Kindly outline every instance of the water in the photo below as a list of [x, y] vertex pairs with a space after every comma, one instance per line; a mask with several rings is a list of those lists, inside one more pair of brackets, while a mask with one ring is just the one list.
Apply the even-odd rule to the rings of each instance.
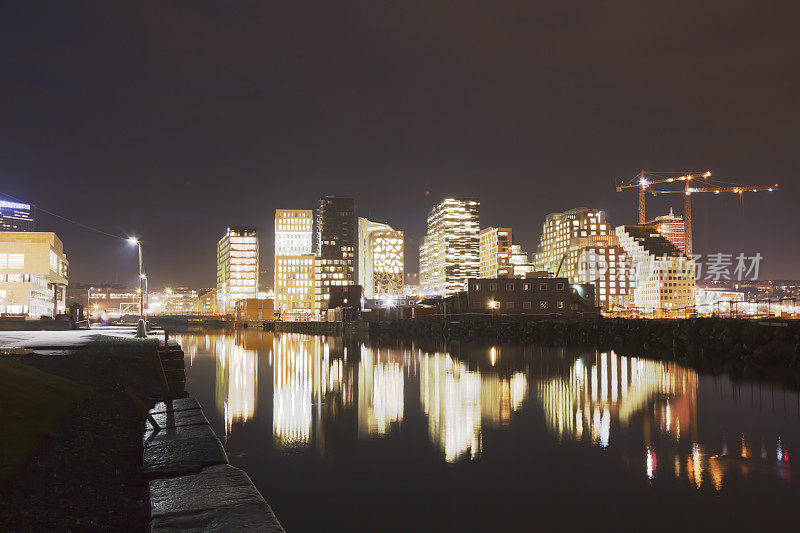
[[580, 349], [509, 345], [413, 343], [363, 344], [332, 337], [271, 333], [252, 330], [177, 336], [187, 356], [187, 390], [200, 401], [235, 466], [246, 470], [288, 531], [357, 530], [449, 531], [590, 528], [597, 530], [698, 528], [727, 529], [794, 529], [799, 490], [792, 470], [800, 442], [800, 398], [797, 393], [767, 383], [739, 383], [722, 376], [701, 375], [677, 364]]

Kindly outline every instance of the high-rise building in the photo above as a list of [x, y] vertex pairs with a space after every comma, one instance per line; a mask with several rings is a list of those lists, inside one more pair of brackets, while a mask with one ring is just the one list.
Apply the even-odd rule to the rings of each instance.
[[645, 312], [657, 312], [675, 316], [688, 312], [695, 307], [695, 291], [696, 287], [694, 262], [683, 254], [675, 245], [648, 225], [627, 225], [616, 227], [616, 233], [620, 244], [631, 257], [631, 263], [636, 272], [636, 282], [633, 294], [633, 304], [635, 309]]
[[275, 310], [280, 312], [282, 320], [302, 320], [307, 319], [309, 315], [313, 314], [315, 309], [315, 263], [316, 259], [313, 254], [303, 254], [299, 255], [283, 255], [275, 256]]
[[668, 215], [659, 216], [645, 223], [654, 227], [654, 229], [664, 237], [675, 245], [684, 255], [686, 250], [685, 227], [683, 216], [675, 216], [671, 207]]
[[315, 257], [312, 252], [313, 244], [313, 210], [278, 209], [275, 216], [275, 251], [274, 274], [275, 308], [283, 320], [303, 320], [314, 312], [315, 292]]
[[296, 209], [277, 209], [275, 216], [275, 256], [284, 255], [288, 256], [309, 254], [313, 253], [313, 211]]
[[52, 232], [0, 232], [0, 316], [11, 315], [35, 317], [50, 316], [65, 312], [66, 289], [68, 284], [68, 264], [61, 240]]
[[35, 231], [35, 216], [34, 211], [31, 205], [12, 201], [0, 200], [0, 231], [25, 232], [31, 232]]
[[257, 298], [259, 271], [259, 246], [256, 228], [251, 226], [228, 227], [224, 236], [218, 241], [217, 250], [217, 301], [221, 312], [228, 313], [234, 311], [236, 299]]
[[500, 277], [513, 276], [513, 269], [511, 261], [512, 232], [511, 228], [503, 228], [487, 227], [480, 231], [479, 236], [479, 244], [480, 278], [495, 278]]
[[359, 217], [358, 222], [358, 284], [362, 286], [364, 298], [383, 298], [403, 295], [404, 269], [404, 239], [402, 231], [397, 231], [387, 224]]
[[561, 213], [552, 213], [546, 216], [540, 240], [534, 260], [534, 268], [538, 271], [547, 271], [554, 275], [566, 277], [573, 283], [595, 283], [596, 304], [606, 310], [618, 305], [628, 304], [634, 281], [629, 276], [629, 261], [626, 253], [619, 245], [615, 234], [606, 221], [604, 211], [586, 208], [577, 208]]
[[429, 212], [427, 224], [427, 233], [420, 248], [420, 283], [424, 294], [448, 296], [464, 290], [464, 283], [469, 278], [477, 278], [480, 273], [479, 200], [472, 198], [446, 198]]
[[317, 211], [315, 293], [315, 307], [318, 312], [326, 310], [330, 292], [330, 286], [343, 286], [355, 284], [356, 279], [356, 266], [355, 249], [356, 245], [355, 226], [355, 207], [353, 198], [348, 198], [327, 196], [320, 198]]

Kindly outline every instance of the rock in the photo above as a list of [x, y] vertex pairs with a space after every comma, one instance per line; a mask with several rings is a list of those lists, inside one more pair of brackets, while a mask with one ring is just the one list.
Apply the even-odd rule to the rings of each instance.
[[214, 435], [213, 431], [208, 423], [203, 424], [180, 426], [165, 427], [156, 432], [149, 428], [149, 423], [147, 423], [147, 429], [144, 434], [143, 441], [146, 447], [150, 443], [166, 440], [180, 438], [196, 438], [199, 436], [204, 436], [210, 434]]
[[192, 530], [215, 531], [243, 531], [280, 532], [284, 531], [269, 506], [244, 472], [227, 464], [204, 468], [201, 472], [172, 478], [150, 480], [151, 516], [152, 514], [151, 531]]

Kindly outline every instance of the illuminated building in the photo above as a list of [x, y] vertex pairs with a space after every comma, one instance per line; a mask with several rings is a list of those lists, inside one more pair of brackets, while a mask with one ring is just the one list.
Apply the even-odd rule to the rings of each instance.
[[0, 200], [0, 231], [23, 232], [35, 232], [35, 218], [34, 211], [31, 205], [12, 201]]
[[138, 314], [139, 304], [139, 290], [130, 289], [120, 286], [93, 286], [88, 289], [88, 313], [94, 316], [108, 315], [110, 317], [118, 317], [127, 314]]
[[[161, 293], [162, 303], [160, 312], [164, 314], [177, 314], [182, 315], [191, 314], [195, 312], [198, 295], [198, 290], [182, 287], [168, 288]], [[151, 292], [151, 306], [154, 305], [152, 301], [157, 294]]]
[[304, 320], [315, 311], [315, 256], [311, 254], [297, 255], [275, 256], [275, 308], [280, 314], [282, 320]]
[[235, 307], [235, 301], [239, 299], [256, 297], [258, 290], [259, 260], [259, 250], [258, 239], [255, 227], [248, 226], [228, 227], [225, 235], [219, 241], [217, 247], [217, 299], [221, 312], [225, 313], [232, 312]]
[[275, 256], [285, 255], [289, 256], [313, 254], [313, 210], [287, 209], [277, 209], [275, 216]]
[[717, 288], [703, 288], [697, 287], [695, 291], [696, 309], [698, 313], [705, 314], [710, 314], [714, 313], [735, 315], [739, 311], [737, 302], [745, 302], [745, 293], [743, 292]]
[[68, 264], [61, 240], [53, 232], [0, 232], [0, 315], [27, 316], [37, 318], [65, 312], [66, 288], [68, 284]]
[[669, 214], [656, 217], [652, 220], [645, 223], [647, 225], [653, 226], [655, 230], [676, 246], [681, 252], [685, 254], [685, 224], [683, 216], [675, 216], [671, 207]]
[[218, 310], [216, 295], [216, 289], [202, 289], [198, 291], [198, 298], [196, 304], [196, 309], [199, 314], [208, 315], [217, 314]]
[[358, 234], [359, 238], [358, 255], [358, 284], [363, 287], [364, 298], [383, 298], [403, 295], [404, 269], [404, 243], [403, 232], [395, 230], [387, 224], [359, 217], [358, 222]]
[[636, 272], [633, 303], [636, 309], [645, 312], [664, 311], [669, 314], [695, 307], [695, 271], [694, 262], [688, 258], [673, 244], [648, 225], [627, 225], [617, 227], [616, 231], [620, 244], [631, 258], [632, 265]]
[[355, 213], [354, 199], [328, 196], [320, 198], [317, 211], [315, 293], [315, 310], [320, 311], [326, 311], [331, 286], [345, 286], [354, 284], [356, 280], [355, 266], [356, 262], [355, 255], [356, 238], [355, 231]]
[[529, 260], [528, 254], [521, 249], [521, 245], [516, 244], [512, 244], [510, 251], [510, 260], [512, 272], [512, 276], [517, 277], [525, 277], [535, 271], [534, 265]]
[[538, 271], [545, 270], [553, 274], [567, 277], [571, 283], [595, 283], [596, 305], [606, 310], [621, 302], [627, 302], [633, 286], [633, 281], [628, 274], [630, 262], [627, 255], [617, 242], [617, 237], [606, 221], [604, 211], [586, 208], [577, 208], [561, 213], [551, 213], [546, 216], [534, 261], [534, 269]]
[[420, 247], [420, 281], [423, 294], [448, 296], [463, 290], [465, 279], [478, 277], [480, 273], [479, 200], [472, 198], [446, 198], [429, 212], [427, 223], [427, 232]]
[[480, 265], [479, 278], [493, 278], [509, 276], [513, 276], [514, 273], [511, 264], [512, 228], [502, 228], [488, 227], [480, 231], [479, 236], [479, 257]]

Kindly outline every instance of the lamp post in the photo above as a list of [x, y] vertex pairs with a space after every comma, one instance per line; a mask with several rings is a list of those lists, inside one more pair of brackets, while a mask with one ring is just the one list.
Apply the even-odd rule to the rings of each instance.
[[147, 328], [147, 323], [149, 319], [149, 292], [148, 279], [146, 274], [141, 274], [139, 278], [144, 280], [144, 287], [145, 297], [144, 295], [145, 324]]
[[140, 241], [136, 237], [131, 237], [128, 239], [128, 243], [137, 245], [138, 249], [139, 268], [140, 288], [139, 292], [140, 294], [140, 319], [144, 319], [144, 282], [145, 278], [143, 274], [142, 263], [142, 250]]

